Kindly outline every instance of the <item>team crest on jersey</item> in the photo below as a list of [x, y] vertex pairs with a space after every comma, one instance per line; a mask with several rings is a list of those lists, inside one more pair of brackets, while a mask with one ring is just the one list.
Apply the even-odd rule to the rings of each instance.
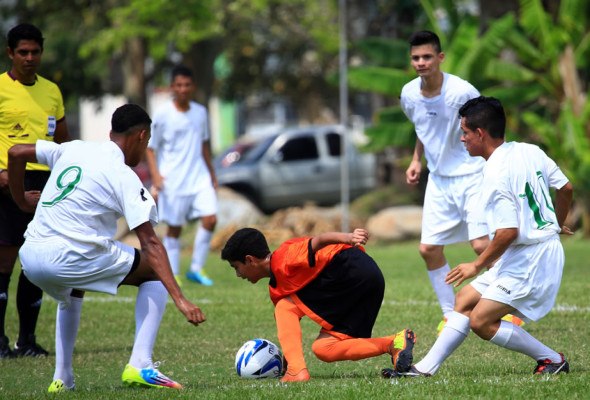
[[437, 115], [436, 111], [427, 111], [426, 114], [427, 117], [431, 118], [435, 118]]

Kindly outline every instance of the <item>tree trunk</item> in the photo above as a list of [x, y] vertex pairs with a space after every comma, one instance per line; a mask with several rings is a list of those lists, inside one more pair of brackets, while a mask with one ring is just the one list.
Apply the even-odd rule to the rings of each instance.
[[134, 103], [146, 108], [147, 106], [147, 100], [145, 76], [146, 45], [144, 39], [138, 37], [129, 39], [125, 44], [123, 63], [122, 62], [123, 82], [123, 93], [130, 103]]

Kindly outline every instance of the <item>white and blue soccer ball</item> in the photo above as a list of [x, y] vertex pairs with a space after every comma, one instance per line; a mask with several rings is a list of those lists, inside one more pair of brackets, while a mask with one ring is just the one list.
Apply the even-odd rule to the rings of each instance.
[[236, 355], [235, 362], [236, 373], [243, 378], [257, 379], [262, 378], [275, 378], [281, 376], [283, 367], [283, 357], [279, 347], [270, 341], [263, 339], [254, 339], [248, 341], [241, 346]]

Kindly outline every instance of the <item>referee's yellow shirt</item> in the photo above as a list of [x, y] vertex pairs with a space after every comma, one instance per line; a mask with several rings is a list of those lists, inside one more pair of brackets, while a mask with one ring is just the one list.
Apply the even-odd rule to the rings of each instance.
[[[6, 72], [0, 75], [0, 169], [7, 169], [7, 153], [9, 148], [16, 144], [25, 143], [34, 143], [38, 140], [46, 140], [53, 141], [57, 123], [64, 118], [65, 112], [61, 93], [56, 84], [38, 75], [34, 85], [25, 85], [14, 79]], [[34, 163], [27, 163], [27, 170], [50, 170], [47, 166]]]

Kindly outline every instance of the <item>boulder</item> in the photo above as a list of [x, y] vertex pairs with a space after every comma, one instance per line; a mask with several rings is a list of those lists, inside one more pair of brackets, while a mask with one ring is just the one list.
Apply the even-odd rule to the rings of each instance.
[[387, 208], [380, 211], [368, 219], [366, 229], [370, 232], [372, 239], [383, 241], [396, 241], [410, 239], [419, 238], [421, 233], [422, 207], [418, 206], [400, 206]]

